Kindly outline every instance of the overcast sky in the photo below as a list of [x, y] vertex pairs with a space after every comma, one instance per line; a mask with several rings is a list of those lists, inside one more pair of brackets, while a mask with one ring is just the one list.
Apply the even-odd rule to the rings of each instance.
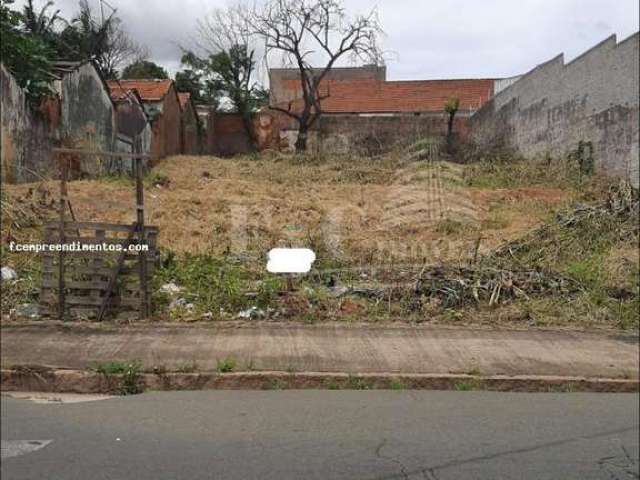
[[[362, 13], [377, 6], [385, 35], [383, 41], [384, 49], [392, 53], [387, 60], [388, 78], [392, 80], [445, 78], [502, 77], [523, 73], [564, 51], [567, 62], [614, 32], [620, 41], [638, 30], [639, 0], [357, 0], [343, 0], [350, 13]], [[140, 43], [148, 46], [154, 60], [174, 72], [179, 68], [179, 44], [184, 44], [194, 32], [195, 22], [213, 8], [227, 5], [227, 0], [107, 0], [118, 12], [131, 36]], [[72, 17], [77, 10], [77, 0], [54, 0], [66, 18]], [[99, 0], [89, 0], [90, 4], [99, 12]], [[36, 0], [38, 6], [45, 0]]]

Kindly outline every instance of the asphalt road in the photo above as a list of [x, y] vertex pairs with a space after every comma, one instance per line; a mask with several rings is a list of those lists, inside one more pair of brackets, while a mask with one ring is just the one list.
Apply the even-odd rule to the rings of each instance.
[[412, 479], [534, 479], [539, 480], [638, 479], [639, 433], [638, 395], [610, 394], [515, 394], [474, 392], [380, 391], [212, 391], [154, 393], [77, 404], [39, 404], [2, 397], [2, 480], [32, 480], [261, 479]]

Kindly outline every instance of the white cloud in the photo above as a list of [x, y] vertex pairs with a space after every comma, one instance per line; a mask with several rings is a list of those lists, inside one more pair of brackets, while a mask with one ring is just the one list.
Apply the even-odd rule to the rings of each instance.
[[[349, 12], [362, 12], [377, 6], [386, 36], [384, 42], [385, 48], [396, 53], [396, 57], [388, 62], [389, 79], [412, 79], [508, 76], [524, 72], [562, 52], [569, 60], [615, 32], [621, 40], [638, 30], [639, 6], [638, 0], [405, 0], [344, 0]], [[174, 71], [179, 68], [180, 44], [185, 44], [194, 33], [196, 21], [213, 8], [226, 5], [227, 0], [108, 0], [118, 11], [127, 29], [136, 40], [151, 49], [153, 59]], [[77, 9], [77, 0], [55, 0], [56, 5], [70, 18]], [[99, 0], [88, 1], [99, 11]]]

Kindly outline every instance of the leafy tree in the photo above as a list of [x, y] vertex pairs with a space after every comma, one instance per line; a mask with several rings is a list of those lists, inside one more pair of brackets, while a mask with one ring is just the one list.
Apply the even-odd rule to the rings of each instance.
[[98, 21], [86, 0], [80, 0], [79, 4], [80, 8], [79, 13], [73, 18], [71, 22], [60, 34], [58, 55], [62, 58], [73, 60], [80, 60], [93, 59], [105, 78], [117, 78], [119, 69], [126, 62], [134, 58], [144, 57], [146, 53], [143, 48], [136, 44], [123, 29], [121, 19], [115, 15], [115, 10], [103, 21]]
[[208, 79], [203, 79], [202, 74], [192, 69], [188, 68], [176, 73], [175, 78], [175, 85], [178, 92], [189, 92], [195, 103], [206, 104], [218, 109], [222, 93], [218, 84]]
[[[271, 105], [270, 108], [282, 112], [298, 122], [298, 135], [295, 146], [297, 151], [304, 151], [307, 147], [307, 134], [322, 113], [322, 100], [329, 96], [321, 93], [321, 83], [337, 62], [347, 56], [364, 62], [377, 64], [382, 61], [377, 41], [381, 31], [375, 10], [352, 19], [347, 16], [341, 0], [267, 0], [263, 7], [254, 9], [249, 18], [251, 30], [263, 40], [268, 53], [283, 54], [285, 61], [298, 69], [302, 95], [302, 109], [294, 108], [294, 100], [286, 106]], [[321, 57], [321, 68], [314, 68], [309, 59]]]
[[21, 27], [24, 20], [23, 14], [10, 8], [14, 0], [1, 0], [0, 5], [0, 58], [2, 62], [15, 78], [19, 86], [23, 88], [26, 94], [32, 101], [36, 101], [51, 93], [49, 84], [51, 79], [49, 58], [52, 53], [42, 38], [24, 31]]
[[137, 60], [123, 69], [121, 76], [124, 79], [165, 79], [169, 78], [166, 70], [158, 64], [148, 60]]
[[55, 47], [58, 37], [55, 26], [59, 23], [66, 23], [66, 20], [60, 16], [60, 9], [55, 10], [50, 16], [48, 12], [50, 8], [54, 6], [54, 2], [51, 0], [47, 1], [37, 12], [32, 0], [28, 0], [23, 8], [22, 17], [23, 28], [28, 32], [32, 34], [40, 37], [52, 47]]
[[216, 9], [198, 24], [198, 52], [191, 50], [184, 50], [182, 62], [188, 69], [192, 80], [199, 82], [201, 92], [210, 98], [226, 97], [234, 109], [241, 115], [244, 129], [255, 147], [256, 138], [254, 130], [252, 115], [266, 100], [265, 90], [255, 81], [257, 62], [257, 46], [248, 24], [248, 12], [241, 7], [236, 6], [223, 9]]

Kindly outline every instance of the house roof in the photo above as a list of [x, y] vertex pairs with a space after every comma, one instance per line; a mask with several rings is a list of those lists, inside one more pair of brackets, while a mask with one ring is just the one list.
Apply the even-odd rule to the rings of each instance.
[[178, 97], [181, 109], [185, 109], [184, 108], [190, 101], [191, 97], [191, 93], [189, 92], [178, 92]]
[[139, 98], [139, 94], [138, 94], [136, 89], [131, 89], [122, 87], [115, 81], [109, 81], [108, 84], [111, 98], [115, 102], [125, 101], [133, 96]]
[[131, 80], [109, 81], [108, 84], [111, 90], [136, 90], [143, 101], [160, 101], [166, 96], [170, 89], [173, 82], [169, 79], [146, 79], [144, 80]]
[[[463, 79], [459, 80], [390, 81], [362, 80], [348, 80], [330, 81], [321, 87], [321, 94], [329, 96], [321, 102], [323, 111], [327, 113], [377, 113], [442, 112], [446, 101], [453, 96], [459, 98], [461, 111], [477, 110], [493, 95], [494, 79]], [[298, 89], [299, 81], [286, 79], [283, 83], [284, 88], [292, 93]], [[302, 105], [302, 100], [295, 100], [292, 105], [292, 110], [298, 110]], [[288, 102], [282, 102], [278, 106], [288, 109]]]

